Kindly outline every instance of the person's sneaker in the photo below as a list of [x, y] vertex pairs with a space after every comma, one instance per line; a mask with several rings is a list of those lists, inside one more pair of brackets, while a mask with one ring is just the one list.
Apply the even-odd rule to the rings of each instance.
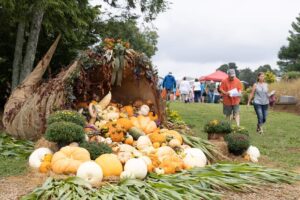
[[259, 134], [263, 134], [263, 128], [261, 126], [260, 129]]
[[261, 128], [258, 124], [257, 126], [257, 130], [256, 128], [257, 133], [260, 133], [261, 129]]

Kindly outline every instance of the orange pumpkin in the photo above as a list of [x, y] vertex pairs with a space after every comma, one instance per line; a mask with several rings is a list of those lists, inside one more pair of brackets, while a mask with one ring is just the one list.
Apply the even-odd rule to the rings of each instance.
[[161, 144], [165, 142], [166, 142], [166, 135], [159, 132], [159, 130], [154, 132], [150, 134], [149, 133], [149, 137], [152, 143], [157, 143]]
[[124, 137], [126, 130], [120, 125], [114, 122], [110, 123], [109, 124], [109, 133], [108, 131], [109, 136], [112, 140], [114, 142], [121, 142], [125, 139]]
[[132, 106], [130, 105], [126, 105], [128, 106], [123, 106], [125, 107], [121, 108], [121, 112], [124, 112], [128, 114], [128, 117], [130, 117], [134, 116], [134, 110]]
[[118, 124], [122, 126], [123, 126], [126, 131], [133, 127], [133, 125], [131, 121], [132, 120], [130, 120], [127, 118], [120, 118], [117, 120], [117, 124]]
[[44, 173], [46, 173], [51, 170], [51, 162], [47, 161], [43, 161], [45, 162], [42, 162], [39, 168], [39, 172]]
[[154, 144], [153, 142], [153, 147], [155, 148], [159, 148], [160, 147], [160, 143], [159, 142], [155, 142]]
[[166, 157], [165, 157], [159, 166], [160, 168], [164, 169], [165, 174], [173, 174], [177, 172], [175, 171], [179, 171], [184, 169], [184, 165], [183, 160], [178, 157], [177, 155], [172, 155], [174, 156]]
[[124, 143], [132, 146], [134, 141], [132, 136], [130, 135], [127, 137], [126, 138]]
[[149, 112], [149, 114], [148, 115], [150, 119], [154, 121], [158, 120], [158, 115], [154, 114], [153, 112]]
[[98, 157], [95, 161], [101, 168], [105, 177], [110, 176], [120, 176], [123, 170], [123, 167], [119, 159], [118, 158], [115, 154], [102, 154], [102, 155]]
[[156, 123], [149, 118], [150, 117], [147, 117], [140, 115], [137, 117], [131, 117], [130, 119], [134, 127], [136, 127], [142, 130], [144, 133], [149, 134], [153, 132], [157, 129]]

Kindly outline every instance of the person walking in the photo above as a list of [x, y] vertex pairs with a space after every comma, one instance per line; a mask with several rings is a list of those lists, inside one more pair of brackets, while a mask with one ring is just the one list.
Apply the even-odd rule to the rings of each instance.
[[196, 102], [196, 103], [200, 101], [202, 100], [200, 100], [201, 96], [201, 85], [198, 79], [195, 79], [193, 86], [194, 98], [194, 102]]
[[200, 99], [202, 103], [204, 103], [206, 95], [206, 91], [205, 88], [206, 88], [204, 80], [203, 82], [202, 80], [201, 84], [200, 88], [201, 86], [201, 92]]
[[234, 69], [230, 69], [228, 72], [228, 78], [225, 79], [221, 82], [220, 89], [219, 89], [223, 97], [223, 112], [227, 119], [231, 121], [231, 114], [236, 122], [237, 126], [240, 126], [240, 112], [239, 110], [240, 96], [242, 89], [242, 85], [239, 79], [237, 77], [236, 79], [236, 74]]
[[267, 116], [268, 107], [269, 103], [268, 86], [267, 82], [266, 84], [265, 81], [265, 77], [263, 72], [259, 72], [257, 78], [257, 83], [254, 84], [248, 100], [248, 104], [247, 105], [249, 106], [252, 99], [254, 97], [253, 103], [255, 112], [256, 112], [258, 122], [257, 125], [257, 132], [261, 134], [263, 133], [263, 127], [262, 129], [263, 124], [265, 124]]
[[180, 81], [179, 89], [181, 96], [181, 101], [185, 102], [185, 103], [189, 102], [189, 97], [191, 90], [191, 86], [189, 82], [189, 81], [186, 80], [186, 78], [185, 76], [181, 82]]
[[214, 103], [214, 99], [215, 95], [214, 97], [214, 92], [216, 88], [216, 86], [213, 80], [211, 80], [209, 84], [207, 86], [208, 103]]
[[176, 81], [173, 75], [172, 76], [172, 72], [168, 72], [170, 73], [164, 77], [166, 78], [164, 78], [162, 86], [163, 86], [163, 89], [165, 89], [167, 93], [167, 101], [171, 100], [170, 99], [171, 94], [173, 94], [173, 91], [176, 87]]

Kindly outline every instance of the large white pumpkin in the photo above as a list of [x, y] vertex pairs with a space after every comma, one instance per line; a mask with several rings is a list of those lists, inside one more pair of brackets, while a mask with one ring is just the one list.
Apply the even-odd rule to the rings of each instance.
[[122, 144], [120, 145], [119, 146], [119, 151], [122, 152], [128, 152], [132, 153], [137, 150], [132, 146], [127, 144]]
[[190, 149], [185, 149], [184, 152], [185, 156], [183, 160], [184, 164], [184, 166], [186, 169], [190, 169], [196, 167], [204, 167], [206, 165], [207, 161], [207, 159], [205, 155], [202, 150], [201, 150], [197, 148], [188, 148]]
[[102, 180], [103, 176], [103, 172], [101, 168], [96, 162], [92, 161], [88, 161], [83, 163], [79, 166], [79, 167], [76, 175], [81, 178], [82, 178], [88, 182], [93, 186], [97, 186]]
[[149, 147], [152, 147], [152, 143], [149, 137], [147, 136], [140, 136], [137, 141], [137, 149], [141, 150], [145, 149]]
[[254, 146], [251, 145], [247, 150], [246, 153], [247, 154], [249, 155], [251, 161], [254, 162], [258, 162], [258, 158], [260, 157], [260, 152], [258, 148]]
[[29, 163], [30, 167], [34, 168], [35, 169], [39, 169], [40, 166], [42, 162], [45, 155], [48, 154], [52, 154], [52, 151], [48, 148], [42, 147], [37, 149], [32, 152], [29, 158]]
[[136, 179], [144, 179], [146, 177], [147, 173], [147, 166], [144, 160], [139, 158], [133, 158], [129, 160], [128, 160], [125, 165], [124, 167], [124, 171], [127, 171], [128, 173], [132, 173]]

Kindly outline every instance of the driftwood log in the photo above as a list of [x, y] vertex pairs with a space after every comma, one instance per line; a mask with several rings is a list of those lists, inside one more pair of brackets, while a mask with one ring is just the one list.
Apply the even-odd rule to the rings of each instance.
[[154, 111], [158, 114], [160, 120], [163, 121], [165, 115], [164, 110], [164, 105], [161, 100], [159, 91], [157, 89], [157, 83], [158, 79], [156, 70], [154, 70], [149, 62], [145, 60], [145, 56], [130, 49], [126, 50], [124, 65], [122, 72], [122, 78], [117, 80], [122, 84], [115, 85], [112, 80], [114, 61], [113, 57], [108, 57], [106, 50], [102, 48], [95, 51], [90, 50], [82, 52], [81, 56], [68, 67], [60, 72], [56, 77], [47, 81], [43, 81], [42, 78], [49, 64], [57, 46], [60, 36], [59, 36], [52, 45], [46, 54], [31, 73], [11, 94], [4, 108], [3, 120], [3, 124], [7, 132], [14, 137], [33, 140], [39, 139], [44, 134], [46, 127], [46, 120], [53, 111], [65, 109], [78, 109], [77, 105], [81, 103], [103, 98], [110, 90], [112, 94], [112, 102], [125, 105], [130, 104], [137, 100], [152, 102]]

